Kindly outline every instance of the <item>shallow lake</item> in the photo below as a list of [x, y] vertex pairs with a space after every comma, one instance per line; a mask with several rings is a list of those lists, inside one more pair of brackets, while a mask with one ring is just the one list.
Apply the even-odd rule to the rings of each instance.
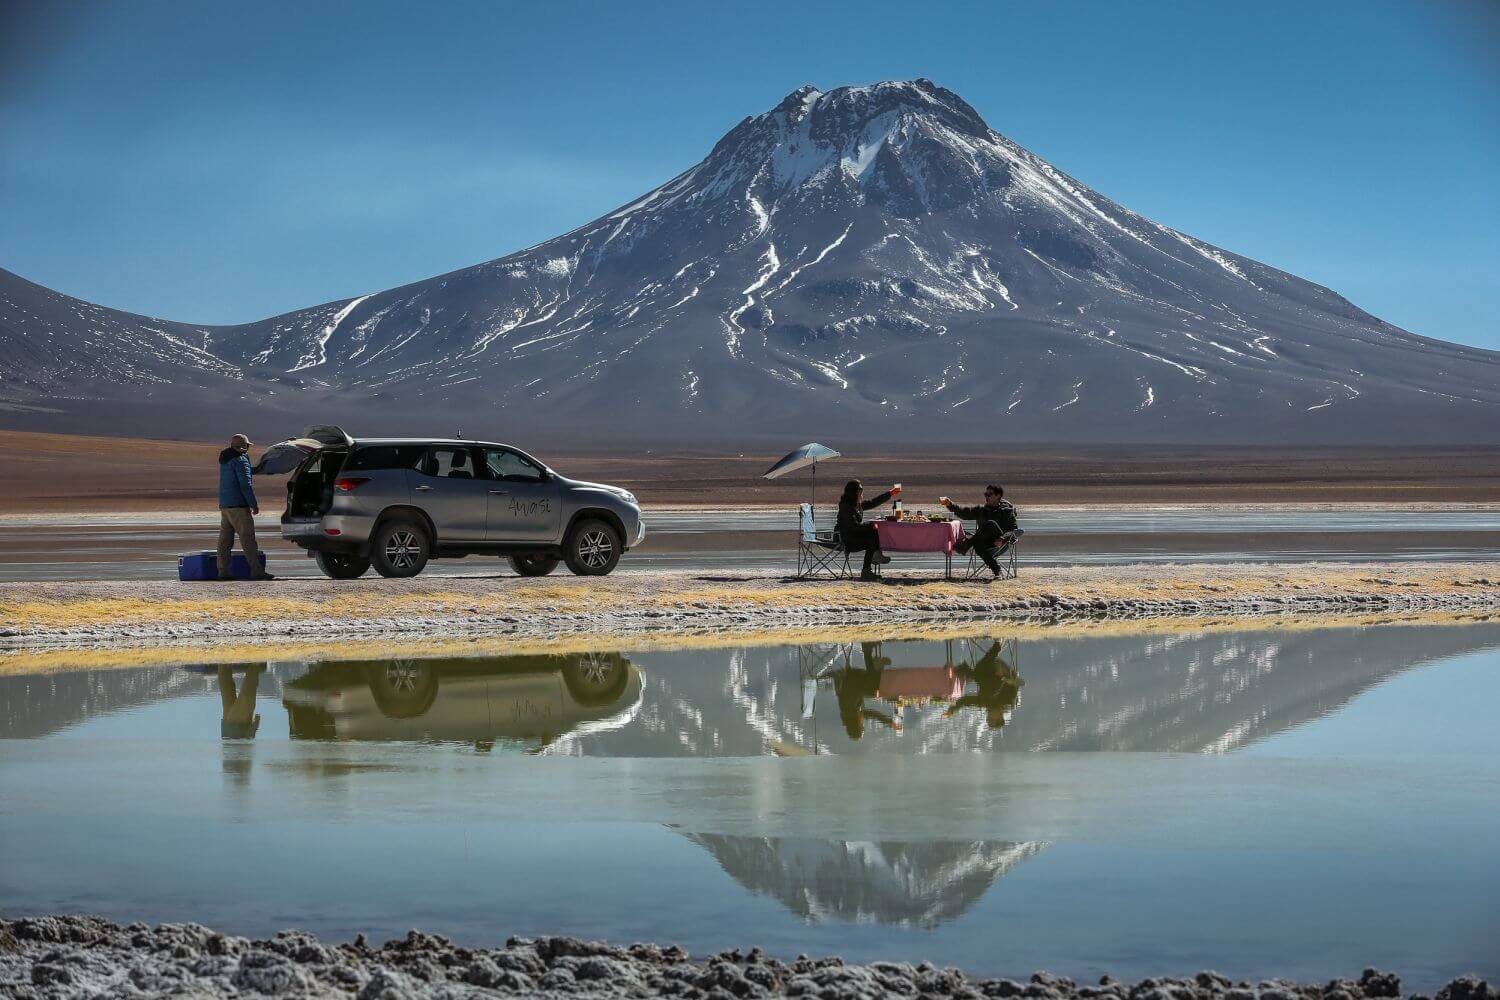
[[906, 640], [757, 647], [384, 659], [351, 651], [349, 658], [0, 675], [0, 913], [99, 912], [121, 920], [195, 920], [243, 934], [300, 926], [337, 939], [398, 936], [414, 925], [474, 944], [538, 932], [680, 943], [695, 953], [756, 944], [774, 952], [933, 960], [983, 974], [1023, 975], [1041, 967], [1083, 978], [1218, 970], [1233, 976], [1321, 979], [1378, 964], [1426, 990], [1465, 970], [1500, 977], [1500, 813], [1500, 625], [1390, 625], [1353, 628]]

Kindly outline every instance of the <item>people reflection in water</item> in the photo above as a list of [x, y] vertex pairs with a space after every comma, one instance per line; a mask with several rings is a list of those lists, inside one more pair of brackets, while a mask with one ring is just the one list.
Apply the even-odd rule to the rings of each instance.
[[1002, 655], [1003, 643], [993, 640], [986, 653], [973, 664], [954, 665], [955, 672], [967, 682], [972, 681], [975, 687], [974, 693], [964, 695], [954, 700], [944, 714], [948, 718], [967, 707], [984, 708], [988, 724], [992, 729], [999, 729], [1005, 725], [1018, 702], [1020, 689], [1024, 682], [1016, 670]]
[[[898, 732], [903, 731], [903, 707], [926, 702], [947, 703], [942, 716], [949, 719], [968, 709], [982, 709], [990, 729], [1001, 729], [1018, 703], [1022, 680], [1016, 668], [1003, 657], [1005, 642], [993, 640], [984, 654], [972, 663], [954, 664], [950, 642], [949, 657], [943, 668], [917, 667], [894, 668], [878, 642], [861, 642], [863, 668], [848, 664], [831, 675], [841, 721], [850, 740], [861, 740], [872, 721]], [[881, 710], [878, 705], [889, 706], [893, 711]]]
[[225, 664], [216, 668], [222, 707], [221, 720], [221, 739], [253, 739], [257, 733], [261, 718], [255, 711], [257, 692], [260, 679], [266, 668], [264, 664], [254, 664], [247, 668], [237, 688], [232, 668]]
[[863, 670], [847, 668], [834, 674], [833, 681], [841, 719], [849, 739], [858, 741], [864, 735], [866, 720], [874, 721], [894, 729], [901, 728], [893, 716], [867, 707], [866, 699], [877, 698], [883, 669], [891, 664], [891, 659], [881, 654], [879, 642], [862, 642]]

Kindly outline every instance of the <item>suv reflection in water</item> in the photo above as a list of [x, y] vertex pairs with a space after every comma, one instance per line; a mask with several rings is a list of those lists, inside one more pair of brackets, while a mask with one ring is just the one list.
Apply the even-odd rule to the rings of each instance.
[[321, 662], [285, 687], [283, 695], [292, 739], [464, 741], [484, 745], [497, 741], [528, 743], [538, 750], [565, 734], [598, 731], [627, 723], [640, 702], [642, 685], [640, 671], [620, 653], [588, 653]]

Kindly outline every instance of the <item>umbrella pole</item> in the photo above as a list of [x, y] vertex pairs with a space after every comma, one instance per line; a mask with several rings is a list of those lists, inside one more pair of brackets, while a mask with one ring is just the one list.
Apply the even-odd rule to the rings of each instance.
[[814, 525], [814, 529], [816, 529], [816, 523], [815, 519], [816, 515], [815, 506], [816, 472], [816, 461], [812, 466], [812, 478], [810, 500], [810, 511], [813, 517]]

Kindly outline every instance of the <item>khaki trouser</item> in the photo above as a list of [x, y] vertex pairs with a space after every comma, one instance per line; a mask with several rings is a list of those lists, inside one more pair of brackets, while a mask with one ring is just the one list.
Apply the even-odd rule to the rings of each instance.
[[261, 718], [254, 711], [259, 680], [265, 666], [257, 664], [248, 669], [238, 690], [230, 667], [222, 665], [218, 667], [218, 682], [222, 704], [221, 737], [227, 739], [241, 739], [254, 738]]
[[259, 576], [262, 572], [260, 565], [253, 518], [248, 507], [221, 508], [221, 521], [218, 538], [217, 557], [218, 576], [222, 579], [228, 577], [232, 544], [237, 534], [250, 567], [252, 576]]

